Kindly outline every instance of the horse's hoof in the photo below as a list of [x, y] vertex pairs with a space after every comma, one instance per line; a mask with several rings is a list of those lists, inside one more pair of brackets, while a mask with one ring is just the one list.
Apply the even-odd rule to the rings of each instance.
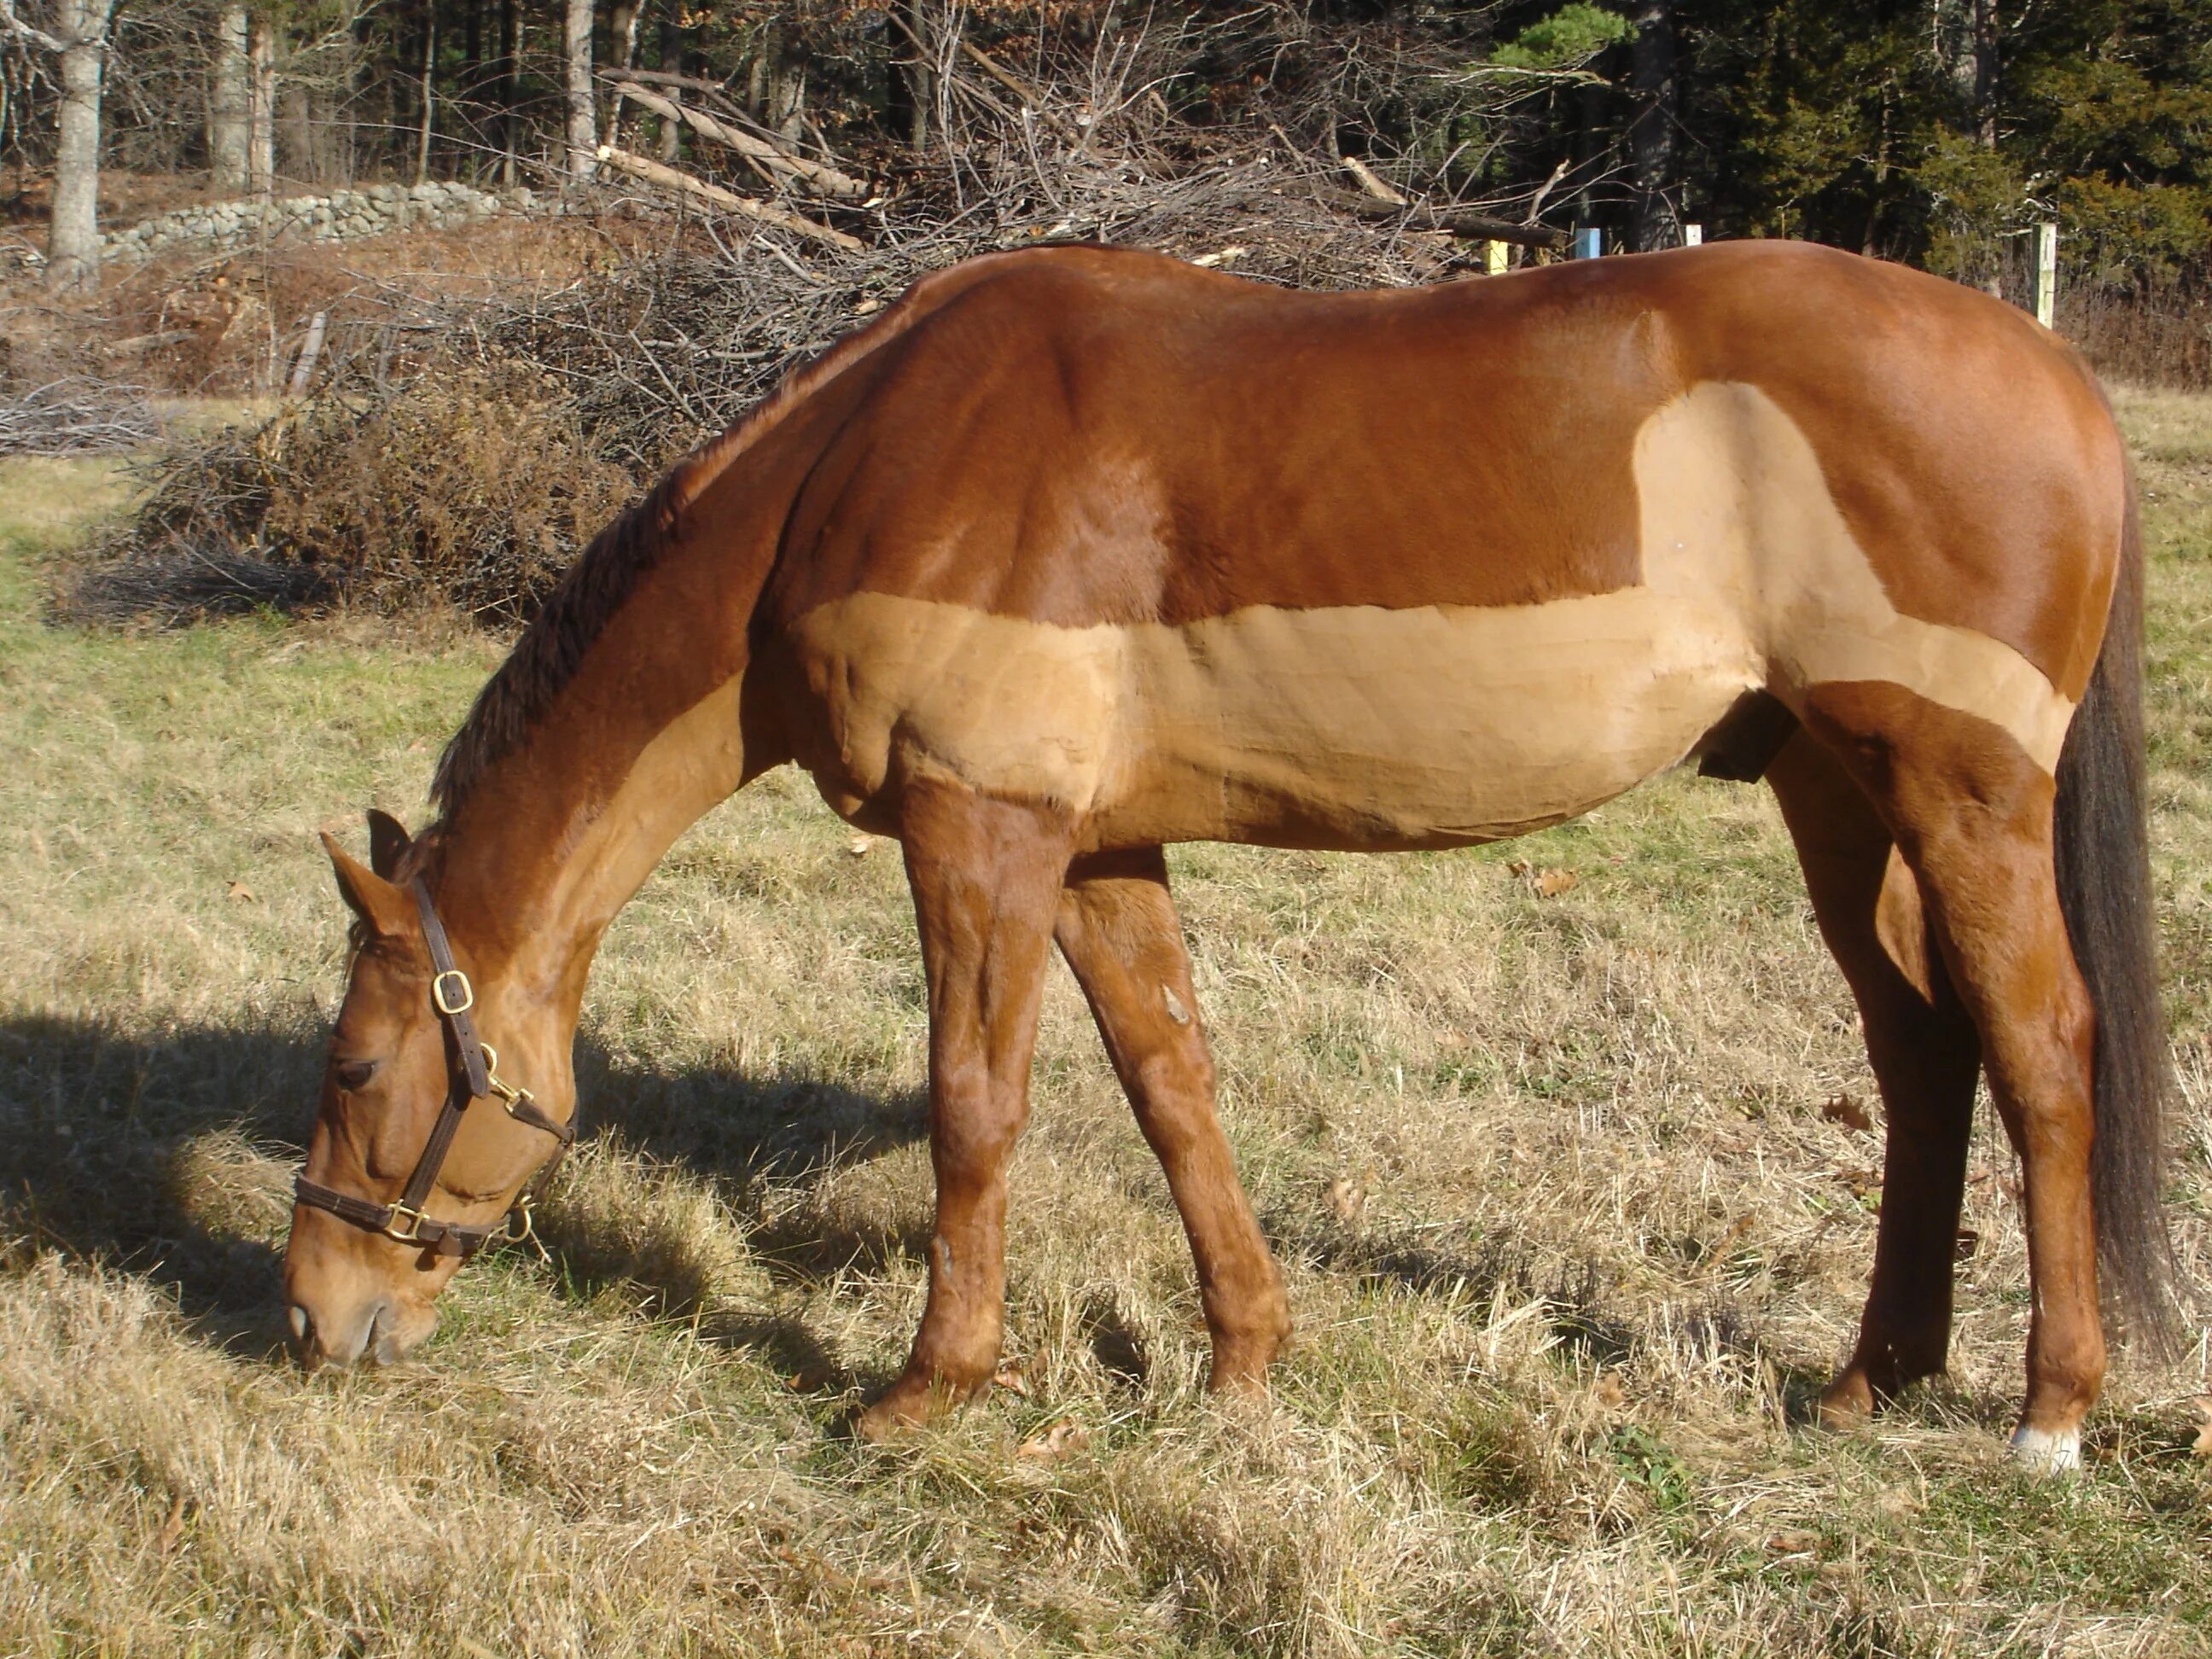
[[1215, 1366], [1208, 1376], [1207, 1391], [1218, 1401], [1263, 1401], [1268, 1399], [1270, 1391], [1265, 1366], [1254, 1367], [1248, 1364], [1239, 1364], [1229, 1367]]
[[2075, 1474], [2082, 1468], [2079, 1431], [2045, 1431], [2023, 1424], [2016, 1429], [2010, 1441], [2010, 1450], [2025, 1472], [2039, 1476], [2057, 1476]]
[[1822, 1428], [1837, 1431], [1861, 1427], [1871, 1419], [1875, 1407], [1874, 1391], [1864, 1372], [1853, 1369], [1838, 1376], [1822, 1394], [1818, 1407], [1818, 1421]]
[[854, 1420], [854, 1431], [859, 1439], [872, 1444], [883, 1444], [896, 1440], [920, 1425], [921, 1419], [898, 1412], [887, 1412], [881, 1402], [863, 1411]]
[[859, 1437], [875, 1444], [898, 1439], [945, 1415], [981, 1392], [988, 1383], [963, 1386], [942, 1377], [920, 1377], [910, 1375], [901, 1378], [887, 1393], [855, 1419], [854, 1430]]

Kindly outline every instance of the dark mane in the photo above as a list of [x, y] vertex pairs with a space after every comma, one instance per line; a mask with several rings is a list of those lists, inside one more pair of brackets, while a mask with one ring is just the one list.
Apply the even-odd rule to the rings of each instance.
[[667, 544], [678, 515], [699, 487], [692, 474], [709, 451], [690, 456], [598, 534], [566, 572], [508, 656], [476, 697], [468, 714], [440, 757], [430, 793], [441, 817], [449, 821], [486, 770], [519, 747], [527, 732], [574, 675], [603, 629]]

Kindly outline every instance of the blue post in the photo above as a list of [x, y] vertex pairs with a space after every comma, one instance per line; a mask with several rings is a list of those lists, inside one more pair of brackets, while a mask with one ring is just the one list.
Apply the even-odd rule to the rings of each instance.
[[1572, 257], [1578, 258], [1593, 258], [1601, 257], [1603, 252], [1601, 230], [1597, 228], [1584, 228], [1575, 232]]

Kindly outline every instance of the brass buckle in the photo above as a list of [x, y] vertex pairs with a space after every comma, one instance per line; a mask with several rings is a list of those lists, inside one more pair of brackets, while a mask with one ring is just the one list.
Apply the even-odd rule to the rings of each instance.
[[[402, 1203], [392, 1205], [392, 1218], [381, 1231], [386, 1237], [404, 1243], [421, 1243], [419, 1234], [424, 1218], [422, 1212]], [[410, 1218], [404, 1231], [400, 1230], [402, 1217]]]
[[[434, 977], [431, 989], [434, 1005], [439, 1012], [448, 1017], [457, 1016], [469, 1011], [474, 1005], [473, 988], [466, 975], [458, 969], [443, 970]], [[458, 981], [459, 988], [457, 999], [448, 994], [446, 983], [448, 980]]]

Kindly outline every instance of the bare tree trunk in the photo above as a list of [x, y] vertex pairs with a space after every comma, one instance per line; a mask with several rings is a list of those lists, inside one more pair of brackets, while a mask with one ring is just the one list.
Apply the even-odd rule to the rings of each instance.
[[[1934, 0], [1933, 18], [1937, 57], [1953, 88], [1960, 123], [1982, 149], [1995, 149], [1997, 139], [1997, 92], [2001, 32], [1997, 0]], [[2002, 284], [1993, 261], [1980, 285], [1993, 295], [2002, 293]]]
[[1995, 150], [1998, 137], [1997, 119], [2000, 33], [1997, 0], [1973, 0], [1974, 25], [1973, 41], [1975, 131], [1983, 149]]
[[592, 0], [565, 0], [564, 52], [567, 97], [567, 133], [569, 174], [579, 180], [592, 178], [597, 164], [597, 139], [592, 85]]
[[266, 16], [256, 15], [251, 21], [249, 53], [251, 75], [249, 172], [251, 191], [264, 198], [273, 195], [275, 178], [275, 110], [276, 90], [274, 25]]
[[87, 293], [97, 290], [101, 252], [97, 219], [97, 197], [100, 157], [100, 105], [106, 30], [114, 0], [62, 0], [57, 9], [62, 88], [54, 190], [50, 223], [46, 283], [56, 293]]
[[1933, 0], [1934, 33], [1937, 57], [1951, 84], [1964, 126], [1984, 149], [1995, 149], [1997, 137], [1996, 95], [2000, 59], [2001, 28], [1997, 0]]
[[278, 98], [278, 161], [286, 176], [324, 185], [331, 181], [331, 171], [319, 133], [321, 130], [313, 89], [296, 79], [288, 79], [281, 88]]
[[1633, 13], [1632, 73], [1635, 107], [1630, 134], [1633, 180], [1636, 192], [1633, 246], [1636, 251], [1652, 251], [1676, 245], [1680, 240], [1679, 205], [1670, 194], [1676, 183], [1675, 139], [1679, 96], [1672, 0], [1637, 0]]
[[421, 123], [414, 181], [418, 185], [427, 180], [434, 130], [435, 102], [434, 74], [437, 45], [437, 16], [434, 6], [428, 8], [422, 66], [421, 91]]
[[513, 188], [517, 179], [516, 137], [516, 106], [519, 95], [518, 68], [522, 40], [522, 25], [516, 0], [501, 0], [499, 25], [501, 46], [497, 140], [501, 154], [500, 176], [502, 187]]
[[[625, 69], [633, 67], [641, 8], [638, 0], [616, 0], [611, 13], [611, 49], [616, 66]], [[623, 88], [617, 82], [613, 88], [605, 131], [606, 141], [619, 147], [623, 143], [620, 125], [623, 98]]]
[[923, 0], [895, 0], [891, 11], [894, 56], [888, 117], [894, 131], [902, 128], [912, 148], [918, 152], [927, 148], [935, 95], [934, 78], [929, 54], [933, 44]]
[[[675, 0], [665, 0], [661, 10], [659, 28], [659, 68], [665, 71], [681, 72], [683, 29]], [[678, 159], [681, 123], [663, 118], [659, 136], [659, 159], [671, 164]]]
[[244, 5], [225, 4], [218, 16], [211, 55], [209, 130], [211, 189], [225, 197], [242, 194], [250, 187], [249, 159], [252, 100], [248, 15]]
[[471, 182], [481, 182], [483, 173], [481, 155], [485, 128], [483, 118], [485, 70], [483, 50], [483, 0], [465, 0], [463, 63], [451, 101], [458, 106], [458, 120], [449, 117], [449, 124], [459, 136], [461, 147], [455, 166], [455, 177], [465, 174]]

